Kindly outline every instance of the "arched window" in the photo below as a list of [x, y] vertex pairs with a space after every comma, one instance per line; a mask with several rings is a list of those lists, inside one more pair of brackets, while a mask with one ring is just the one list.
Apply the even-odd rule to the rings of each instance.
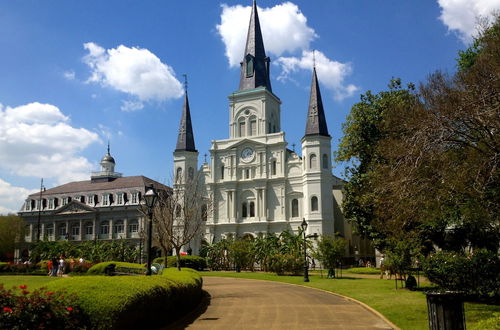
[[297, 199], [293, 199], [291, 204], [292, 208], [292, 217], [294, 218], [299, 216], [299, 208], [298, 201]]
[[311, 154], [309, 157], [310, 169], [315, 169], [317, 165], [317, 161], [316, 157], [317, 158], [315, 154]]
[[315, 196], [314, 195], [311, 199], [311, 211], [318, 211], [318, 198]]
[[253, 116], [250, 120], [249, 125], [250, 126], [249, 129], [250, 130], [249, 133], [250, 136], [254, 136], [257, 135], [257, 122], [255, 118]]
[[322, 161], [323, 165], [323, 169], [328, 169], [329, 166], [328, 161], [328, 156], [327, 154], [323, 154]]
[[271, 173], [272, 175], [276, 175], [277, 169], [276, 159], [275, 161], [274, 159], [272, 160]]
[[191, 181], [194, 177], [194, 169], [191, 167], [189, 167], [188, 172], [188, 176]]
[[244, 137], [246, 132], [246, 123], [244, 118], [241, 118], [238, 124], [239, 130], [239, 137]]
[[255, 217], [255, 206], [254, 202], [250, 202], [249, 205], [250, 217]]
[[247, 205], [245, 201], [243, 204], [242, 202], [242, 217], [245, 218], [248, 216], [247, 213]]
[[114, 223], [114, 233], [117, 234], [123, 234], [124, 232], [124, 222], [121, 220], [119, 220]]
[[178, 167], [176, 171], [176, 176], [175, 180], [178, 184], [179, 183], [182, 181], [182, 168], [180, 167]]

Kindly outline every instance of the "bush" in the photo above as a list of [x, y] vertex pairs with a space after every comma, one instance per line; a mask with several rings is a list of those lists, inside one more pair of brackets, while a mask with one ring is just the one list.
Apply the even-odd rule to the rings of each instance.
[[120, 329], [157, 328], [176, 317], [189, 311], [197, 305], [201, 297], [202, 280], [200, 275], [195, 271], [186, 269], [179, 272], [175, 269], [166, 269], [162, 275], [148, 276], [117, 276], [113, 277], [101, 276], [89, 276], [66, 278], [51, 282], [46, 286], [52, 290], [64, 288], [69, 292], [78, 294], [78, 304], [89, 319], [91, 329]]
[[369, 275], [376, 274], [380, 274], [380, 270], [379, 268], [363, 267], [357, 267], [355, 268], [349, 268], [347, 271], [354, 274], [365, 274]]
[[417, 282], [414, 276], [410, 275], [409, 275], [405, 282], [405, 287], [410, 290], [413, 291], [417, 288]]
[[93, 265], [92, 263], [82, 262], [84, 263], [75, 263], [73, 267], [72, 272], [79, 273], [87, 273], [90, 268], [94, 266]]
[[6, 290], [0, 283], [0, 324], [3, 329], [66, 329], [80, 329], [85, 328], [87, 322], [82, 311], [78, 306], [76, 296], [72, 295], [68, 295], [63, 291], [48, 291], [44, 288], [29, 292], [27, 285], [22, 285], [12, 290]]
[[33, 264], [19, 264], [4, 263], [0, 264], [0, 273], [22, 274], [46, 274], [46, 272], [39, 269], [37, 265]]
[[[181, 256], [181, 267], [194, 269], [200, 271], [204, 270], [207, 266], [206, 259], [198, 256]], [[168, 257], [167, 258], [167, 263], [166, 267], [177, 267], [177, 257], [175, 256], [170, 256]], [[157, 262], [159, 263], [164, 263], [164, 259], [163, 257], [163, 262]], [[161, 258], [158, 258], [154, 260], [156, 261], [157, 260]]]
[[454, 252], [444, 251], [440, 251], [426, 258], [423, 264], [423, 269], [428, 279], [432, 282], [438, 285], [441, 289], [455, 291], [462, 291], [470, 295], [486, 297], [498, 296], [500, 288], [500, 262], [497, 254], [493, 252], [485, 250], [478, 250], [471, 254], [467, 255]]
[[299, 256], [292, 254], [276, 254], [270, 257], [270, 269], [278, 275], [283, 275], [287, 274], [294, 275], [299, 275], [303, 273], [304, 265], [304, 260]]
[[144, 272], [145, 272], [145, 266], [142, 264], [131, 263], [123, 262], [107, 261], [109, 262], [105, 262], [99, 263], [94, 265], [87, 270], [88, 274], [99, 275], [104, 275], [106, 266], [111, 265], [109, 264], [114, 264], [116, 265], [116, 269], [114, 269], [118, 272], [121, 266], [122, 267], [131, 268], [135, 268]]

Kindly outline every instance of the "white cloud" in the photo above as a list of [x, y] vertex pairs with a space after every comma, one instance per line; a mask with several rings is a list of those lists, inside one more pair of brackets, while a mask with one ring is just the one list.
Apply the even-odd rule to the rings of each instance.
[[162, 101], [173, 98], [180, 98], [183, 94], [182, 84], [176, 79], [174, 70], [166, 64], [162, 63], [158, 57], [147, 49], [133, 47], [131, 48], [121, 45], [116, 48], [105, 49], [94, 43], [90, 42], [84, 44], [84, 48], [89, 52], [83, 59], [86, 64], [91, 68], [92, 73], [88, 81], [102, 84], [104, 86], [108, 86], [122, 92], [127, 93], [136, 97], [142, 101]]
[[75, 78], [75, 72], [73, 71], [67, 71], [63, 73], [63, 76], [68, 80], [74, 80]]
[[122, 103], [121, 110], [129, 112], [140, 110], [144, 108], [144, 104], [142, 102], [138, 101], [131, 101], [123, 100]]
[[56, 106], [35, 102], [13, 108], [0, 106], [0, 167], [18, 176], [31, 176], [49, 178], [54, 178], [60, 183], [65, 183], [69, 181], [87, 179], [93, 166], [86, 158], [78, 155], [79, 152], [98, 140], [98, 134], [82, 128], [75, 128], [69, 125], [69, 118], [62, 113]]
[[[309, 48], [310, 42], [314, 40], [317, 36], [315, 32], [311, 27], [307, 26], [307, 18], [303, 15], [298, 6], [290, 2], [286, 2], [280, 5], [277, 5], [271, 8], [258, 8], [258, 12], [264, 41], [267, 52], [279, 56], [287, 52], [291, 53], [298, 50]], [[217, 30], [222, 38], [226, 48], [226, 53], [231, 67], [238, 66], [244, 55], [244, 51], [251, 9], [250, 5], [246, 7], [240, 5], [230, 6], [223, 4], [222, 6], [221, 23], [216, 26]]]
[[[350, 63], [343, 63], [331, 60], [328, 58], [320, 51], [315, 51], [315, 61], [318, 78], [322, 85], [333, 92], [335, 100], [341, 100], [354, 94], [359, 88], [352, 84], [345, 84], [344, 80], [346, 76], [350, 75], [352, 71], [352, 67]], [[276, 60], [276, 63], [282, 68], [282, 72], [277, 79], [283, 81], [291, 79], [291, 75], [299, 70], [311, 70], [313, 66], [313, 51], [304, 50], [301, 57], [281, 57]]]
[[0, 178], [0, 215], [5, 215], [9, 213], [17, 213], [22, 206], [27, 196], [38, 191], [36, 188], [32, 190], [21, 187], [12, 186], [11, 184], [5, 181]]
[[449, 31], [455, 31], [466, 45], [471, 42], [472, 38], [477, 32], [477, 24], [480, 19], [491, 20], [494, 12], [500, 10], [500, 0], [438, 0], [441, 10], [440, 20], [447, 26]]

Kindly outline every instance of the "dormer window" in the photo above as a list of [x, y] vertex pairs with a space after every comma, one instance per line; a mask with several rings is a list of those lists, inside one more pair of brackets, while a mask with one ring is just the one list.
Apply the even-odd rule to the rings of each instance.
[[62, 201], [62, 206], [66, 205], [70, 202], [71, 198], [69, 197], [64, 197]]
[[252, 77], [254, 74], [254, 58], [252, 55], [248, 54], [245, 59], [246, 69], [246, 77]]
[[139, 192], [133, 192], [132, 194], [132, 198], [131, 203], [134, 204], [138, 204], [139, 202], [139, 197], [140, 199]]
[[110, 203], [109, 194], [103, 194], [102, 197], [102, 206], [108, 206]]
[[119, 205], [123, 205], [124, 202], [123, 197], [123, 193], [118, 193], [117, 196], [117, 204]]
[[49, 204], [48, 208], [52, 210], [53, 208], [54, 210], [55, 206], [54, 199], [52, 198], [50, 199], [49, 200]]

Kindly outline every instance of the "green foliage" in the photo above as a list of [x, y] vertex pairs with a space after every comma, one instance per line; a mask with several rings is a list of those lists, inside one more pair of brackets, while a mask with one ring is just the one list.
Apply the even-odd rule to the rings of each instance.
[[42, 274], [46, 274], [46, 272], [42, 271], [34, 264], [22, 264], [4, 263], [0, 263], [0, 273], [22, 274], [36, 274], [40, 275]]
[[368, 274], [366, 275], [380, 274], [380, 269], [367, 267], [359, 267], [355, 268], [350, 268], [346, 270], [347, 273], [358, 274]]
[[235, 268], [238, 273], [242, 269], [253, 268], [254, 259], [252, 252], [253, 241], [246, 239], [238, 239], [233, 241], [232, 241], [230, 246], [229, 253], [229, 257]]
[[462, 291], [470, 295], [474, 295], [486, 297], [500, 296], [500, 261], [497, 254], [493, 252], [485, 250], [478, 250], [471, 254], [464, 254], [447, 251], [440, 251], [427, 257], [423, 264], [424, 271], [429, 280], [445, 290], [458, 291]]
[[323, 267], [329, 270], [334, 270], [340, 262], [342, 257], [344, 256], [347, 243], [344, 238], [335, 238], [334, 236], [322, 235], [319, 240], [316, 248], [313, 254], [314, 258], [320, 261]]
[[43, 288], [32, 291], [27, 285], [21, 285], [11, 290], [6, 290], [1, 283], [0, 286], [0, 324], [3, 329], [21, 330], [28, 329], [81, 329], [86, 328], [87, 322], [81, 309], [79, 307], [76, 295], [68, 295], [64, 290], [50, 291]]
[[303, 274], [304, 264], [304, 260], [302, 256], [296, 254], [288, 253], [284, 253], [282, 254], [275, 254], [270, 257], [270, 270], [278, 275], [283, 275], [287, 274], [294, 275], [299, 275]]
[[4, 216], [0, 215], [0, 260], [12, 260], [15, 247], [17, 242], [22, 241], [24, 237], [24, 228], [25, 224], [23, 220], [19, 217], [15, 215], [8, 215]]
[[116, 276], [112, 277], [100, 276], [89, 276], [65, 278], [47, 284], [48, 289], [53, 290], [64, 288], [70, 293], [76, 293], [78, 297], [78, 304], [90, 321], [90, 329], [123, 329], [146, 328], [157, 328], [176, 317], [194, 308], [198, 303], [201, 296], [202, 280], [198, 273], [187, 269], [180, 272], [174, 269], [166, 269], [162, 275], [150, 276]]
[[[180, 259], [180, 267], [185, 268], [190, 268], [195, 270], [200, 271], [204, 270], [207, 266], [206, 259], [198, 256], [191, 256], [185, 255], [187, 256], [181, 256]], [[171, 256], [167, 257], [167, 267], [177, 267], [177, 257], [175, 256]]]
[[117, 265], [115, 269], [118, 273], [120, 271], [120, 267], [127, 268], [134, 268], [142, 271], [145, 272], [145, 268], [144, 265], [140, 264], [112, 261], [107, 261], [109, 262], [104, 262], [96, 264], [89, 268], [87, 272], [88, 274], [97, 275], [101, 275], [105, 274], [105, 269], [108, 265], [113, 264]]
[[413, 275], [409, 275], [405, 282], [405, 287], [408, 289], [413, 291], [414, 290], [417, 288], [417, 282], [414, 276]]

